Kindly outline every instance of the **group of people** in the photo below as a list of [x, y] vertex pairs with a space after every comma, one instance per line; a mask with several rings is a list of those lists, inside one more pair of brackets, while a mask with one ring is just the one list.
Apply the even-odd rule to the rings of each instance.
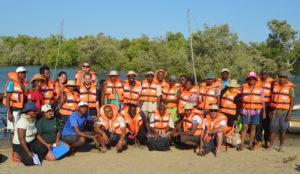
[[273, 80], [269, 75], [268, 71], [264, 69], [260, 72], [260, 77], [254, 72], [248, 73], [245, 84], [239, 85], [237, 80], [229, 78], [229, 70], [225, 68], [221, 70], [221, 78], [215, 78], [214, 74], [210, 73], [205, 76], [205, 81], [198, 86], [195, 86], [193, 80], [185, 75], [181, 75], [178, 83], [176, 75], [169, 75], [163, 70], [151, 71], [147, 72], [143, 81], [136, 80], [138, 74], [133, 71], [129, 71], [124, 81], [119, 79], [120, 75], [117, 71], [110, 71], [107, 81], [102, 80], [98, 83], [96, 73], [90, 70], [90, 64], [86, 61], [82, 66], [82, 70], [76, 72], [75, 80], [68, 80], [66, 72], [60, 72], [55, 82], [50, 79], [50, 69], [47, 65], [40, 68], [40, 73], [33, 76], [30, 82], [32, 87], [28, 88], [25, 67], [18, 67], [15, 72], [8, 73], [8, 80], [6, 84], [3, 104], [6, 105], [8, 122], [7, 127], [11, 134], [11, 140], [13, 149], [12, 158], [16, 163], [20, 161], [26, 165], [34, 165], [33, 155], [37, 154], [39, 159], [56, 160], [50, 150], [54, 146], [66, 145], [70, 150], [69, 154], [73, 155], [80, 146], [88, 142], [93, 142], [100, 152], [105, 152], [113, 146], [119, 152], [125, 151], [128, 144], [159, 146], [167, 143], [167, 146], [174, 144], [185, 144], [194, 148], [195, 153], [202, 156], [212, 151], [219, 158], [222, 144], [227, 144], [226, 139], [236, 132], [239, 116], [242, 122], [241, 143], [237, 148], [238, 151], [243, 151], [246, 133], [250, 130], [249, 150], [262, 147], [264, 138], [264, 148], [273, 148], [276, 133], [280, 133], [280, 142], [279, 151], [283, 150], [285, 135], [291, 115], [295, 94], [295, 85], [288, 81], [288, 74], [282, 72], [278, 74], [278, 80]]

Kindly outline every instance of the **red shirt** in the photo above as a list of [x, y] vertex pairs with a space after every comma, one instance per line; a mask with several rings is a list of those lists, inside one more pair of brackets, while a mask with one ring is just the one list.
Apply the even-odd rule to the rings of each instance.
[[28, 100], [34, 102], [36, 107], [40, 110], [42, 106], [44, 103], [44, 98], [41, 91], [36, 90], [32, 91], [34, 92], [28, 93]]

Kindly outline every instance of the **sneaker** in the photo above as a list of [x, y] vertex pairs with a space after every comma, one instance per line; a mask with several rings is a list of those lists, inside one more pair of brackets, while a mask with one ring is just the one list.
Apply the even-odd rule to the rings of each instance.
[[15, 162], [21, 162], [21, 160], [16, 153], [17, 152], [13, 152], [12, 155], [12, 161]]
[[262, 142], [258, 142], [255, 144], [255, 148], [261, 148], [262, 146]]

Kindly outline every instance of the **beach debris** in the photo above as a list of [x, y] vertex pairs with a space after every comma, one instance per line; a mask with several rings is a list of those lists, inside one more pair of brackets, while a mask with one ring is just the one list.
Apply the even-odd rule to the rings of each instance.
[[288, 158], [283, 158], [282, 162], [286, 164], [287, 163], [291, 161], [294, 161], [297, 157], [297, 155], [293, 156], [289, 156]]

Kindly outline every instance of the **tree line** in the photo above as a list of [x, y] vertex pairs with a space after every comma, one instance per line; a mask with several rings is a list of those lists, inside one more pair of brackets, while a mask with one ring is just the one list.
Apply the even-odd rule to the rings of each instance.
[[[296, 61], [300, 58], [300, 42], [298, 32], [289, 24], [285, 20], [281, 21], [274, 19], [266, 23], [270, 31], [265, 41], [258, 43], [253, 42], [247, 43], [239, 40], [237, 34], [230, 31], [230, 27], [226, 24], [217, 26], [209, 26], [205, 25], [203, 30], [200, 30], [192, 34], [195, 65], [198, 78], [202, 80], [206, 73], [211, 72], [218, 76], [221, 69], [225, 67], [231, 70], [231, 77], [238, 78], [246, 76], [247, 72], [252, 71], [258, 71], [263, 68], [267, 68], [270, 72], [289, 71], [293, 74], [299, 75], [300, 71], [299, 67], [300, 61]], [[144, 35], [138, 38], [130, 39], [126, 38], [119, 40], [101, 33], [95, 36], [91, 35], [67, 39], [63, 37], [60, 52], [58, 66], [63, 67], [77, 67], [86, 61], [90, 62], [93, 70], [100, 71], [107, 71], [113, 69], [124, 71], [133, 70], [139, 73], [144, 73], [150, 70], [163, 69], [174, 75], [185, 74], [192, 75], [191, 61], [189, 45], [189, 38], [185, 38], [181, 32], [175, 33], [168, 32], [164, 37], [158, 38], [150, 38]], [[54, 66], [56, 61], [57, 49], [60, 38], [58, 35], [51, 35], [46, 38], [31, 37], [26, 35], [18, 35], [17, 37], [7, 36], [0, 36], [0, 65], [5, 66], [28, 65], [43, 65]]]

